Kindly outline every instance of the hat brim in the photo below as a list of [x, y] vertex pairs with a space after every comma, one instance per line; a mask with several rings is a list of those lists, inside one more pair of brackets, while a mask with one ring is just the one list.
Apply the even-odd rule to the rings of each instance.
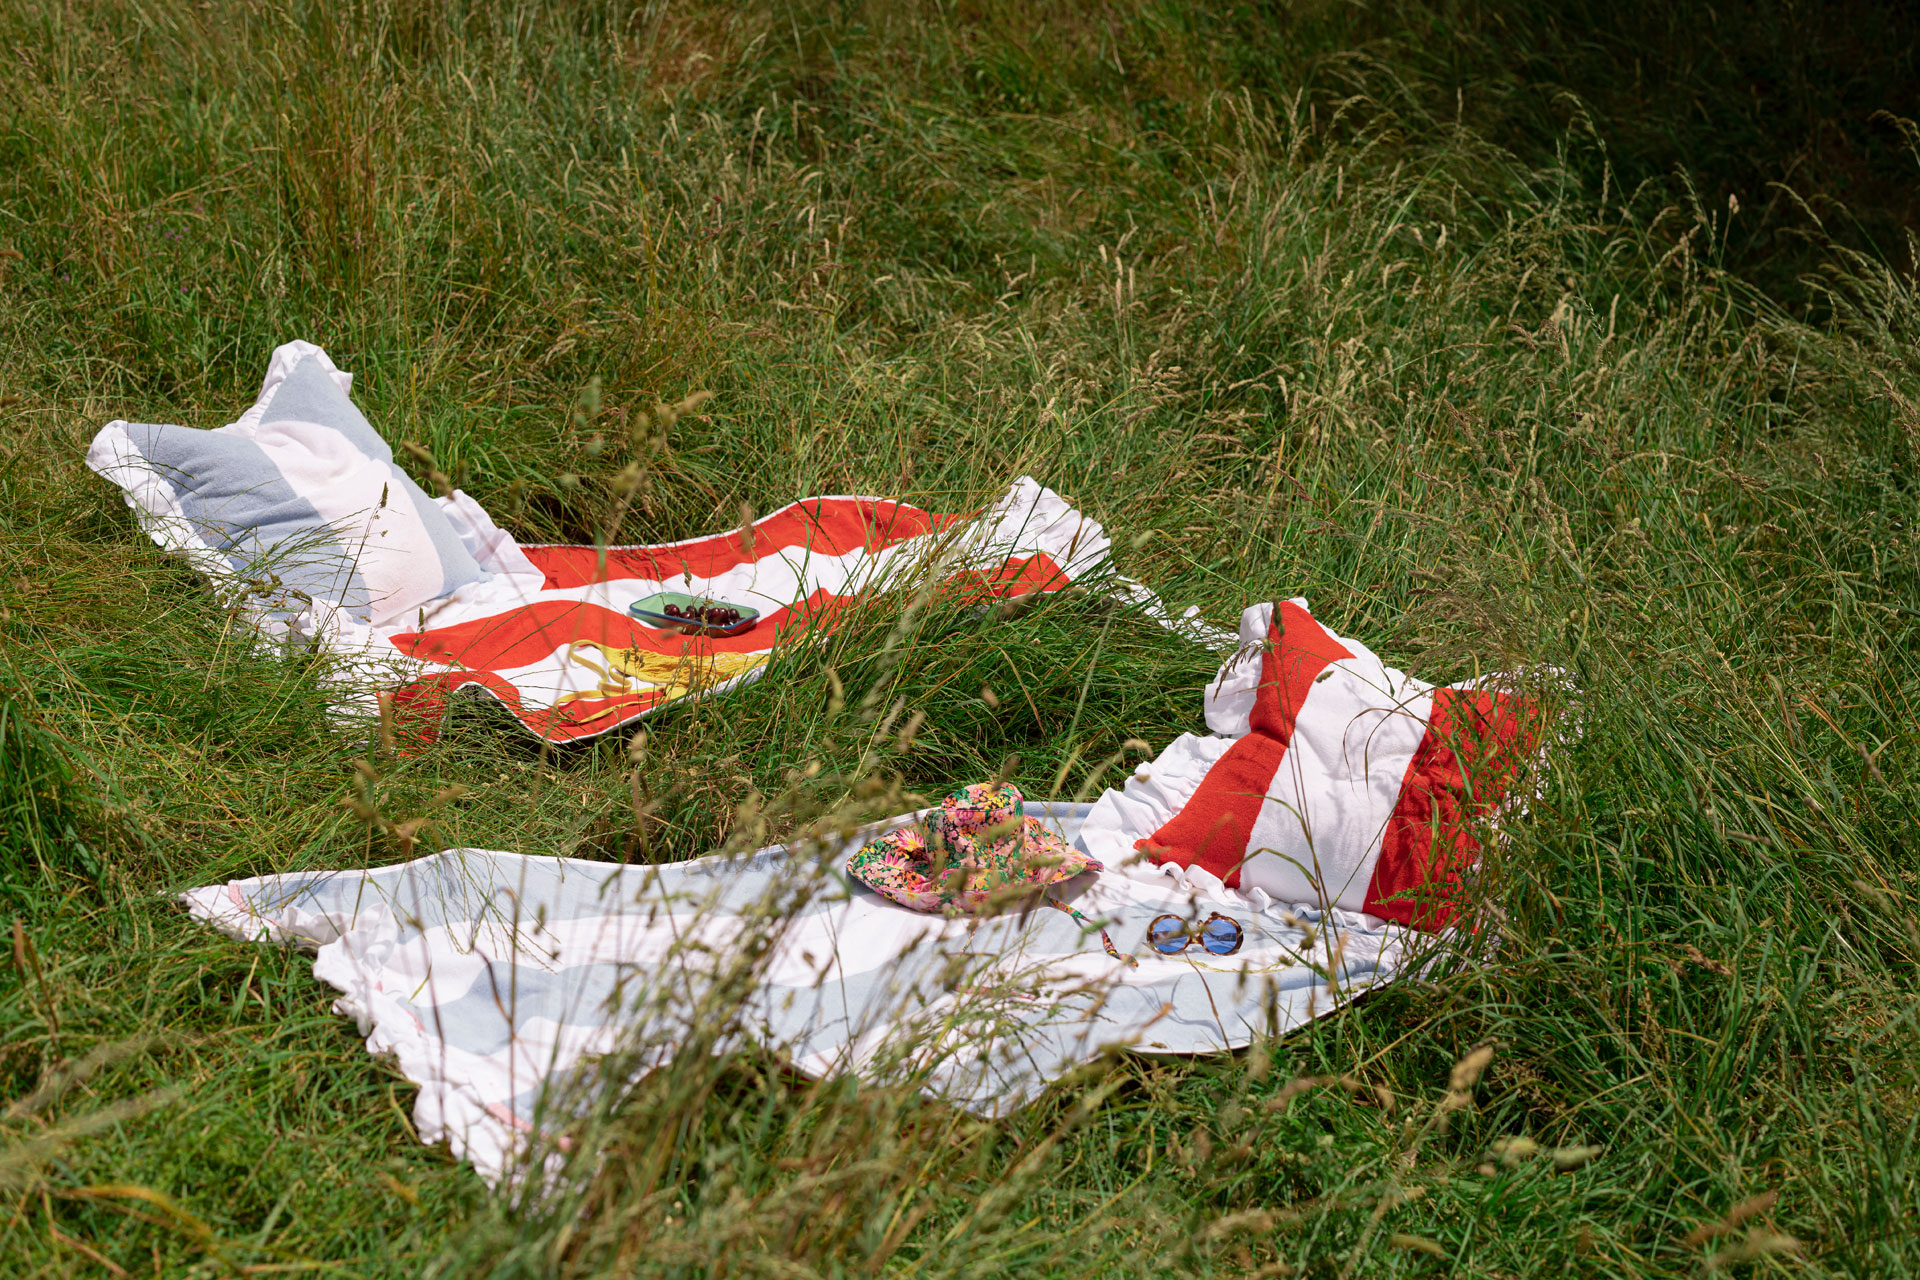
[[1104, 871], [1104, 865], [1085, 853], [1074, 848], [1037, 818], [1027, 817], [1025, 823], [1026, 862], [1029, 872], [1026, 878], [1029, 883], [1040, 884], [1056, 883], [1084, 873]]

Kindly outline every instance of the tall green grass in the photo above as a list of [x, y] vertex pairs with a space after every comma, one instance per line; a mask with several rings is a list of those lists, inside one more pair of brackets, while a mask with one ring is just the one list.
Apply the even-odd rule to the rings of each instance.
[[[1605, 118], [1519, 157], [1441, 111], [1404, 63], [1310, 41], [1299, 26], [1162, 5], [815, 6], [43, 4], [0, 4], [0, 400], [0, 672], [6, 684], [5, 896], [18, 928], [0, 982], [1, 1257], [9, 1274], [219, 1274], [312, 1264], [354, 1274], [1697, 1275], [1703, 1267], [1898, 1277], [1920, 1265], [1915, 804], [1917, 292], [1905, 269], [1828, 242], [1790, 295], [1728, 271], [1729, 207], [1605, 180]], [[1487, 873], [1504, 919], [1496, 962], [1381, 992], [1336, 1018], [1232, 1058], [1103, 1062], [1011, 1121], [983, 1125], [911, 1096], [794, 1080], [754, 1055], [689, 1055], [592, 1120], [561, 1187], [495, 1194], [411, 1134], [406, 1083], [370, 1057], [296, 954], [230, 943], [190, 924], [162, 895], [231, 876], [396, 860], [403, 847], [350, 809], [362, 758], [382, 813], [405, 820], [456, 781], [469, 789], [424, 829], [434, 843], [655, 860], [788, 833], [807, 815], [1012, 770], [1029, 792], [1080, 791], [1101, 760], [1194, 728], [1213, 658], [1137, 618], [1066, 598], [1011, 617], [902, 619], [887, 606], [743, 692], [650, 721], [647, 742], [542, 753], [482, 708], [458, 708], [434, 749], [404, 759], [328, 720], [318, 671], [258, 650], [191, 576], [150, 547], [79, 454], [108, 417], [219, 425], [248, 402], [271, 345], [300, 335], [327, 345], [388, 437], [415, 443], [523, 538], [591, 541], [610, 529], [626, 467], [644, 479], [617, 536], [649, 542], [715, 529], [810, 492], [884, 492], [959, 511], [1029, 471], [1108, 525], [1121, 568], [1224, 625], [1249, 601], [1302, 594], [1331, 625], [1431, 681], [1535, 662], [1571, 673], [1580, 732]], [[715, 399], [662, 434], [640, 414], [700, 387]], [[926, 715], [910, 751], [877, 739], [893, 705]]]

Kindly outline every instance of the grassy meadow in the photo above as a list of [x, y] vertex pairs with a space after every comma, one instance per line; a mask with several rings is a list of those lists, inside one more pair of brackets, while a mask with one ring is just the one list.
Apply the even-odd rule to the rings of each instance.
[[[1566, 23], [1528, 47], [1521, 7], [1008, 3], [708, 4], [0, 0], [0, 929], [0, 1275], [53, 1276], [1624, 1276], [1920, 1274], [1920, 498], [1920, 290], [1901, 214], [1920, 169], [1899, 100], [1818, 105], [1874, 143], [1767, 170], [1768, 122], [1674, 109], [1675, 94], [1566, 96], [1542, 77], [1605, 60]], [[403, 845], [352, 809], [363, 759], [383, 815], [432, 817], [427, 842], [610, 859], [672, 859], [786, 831], [799, 813], [1012, 772], [1032, 795], [1097, 790], [1099, 761], [1195, 729], [1214, 658], [1144, 620], [1069, 598], [951, 626], [886, 610], [739, 693], [653, 718], [643, 754], [621, 740], [547, 753], [483, 707], [457, 707], [432, 748], [409, 756], [328, 717], [319, 670], [257, 651], [210, 592], [151, 545], [81, 454], [109, 418], [220, 426], [250, 403], [272, 346], [299, 336], [329, 348], [369, 417], [529, 541], [662, 541], [716, 530], [809, 493], [881, 493], [964, 511], [1029, 472], [1106, 524], [1120, 569], [1223, 626], [1255, 600], [1303, 594], [1328, 625], [1434, 682], [1524, 663], [1568, 671], [1579, 728], [1485, 876], [1504, 921], [1493, 962], [1379, 992], [1348, 1011], [1246, 1053], [1180, 1062], [1118, 1055], [992, 1125], [889, 1091], [799, 1080], [754, 1055], [689, 1053], [597, 1115], [558, 1185], [497, 1193], [411, 1131], [411, 1087], [365, 1048], [299, 953], [234, 943], [190, 922], [168, 895], [237, 875], [399, 861]], [[871, 713], [897, 703], [926, 718], [909, 751]], [[645, 411], [699, 389], [713, 399], [663, 433]], [[1649, 17], [1649, 67], [1686, 60]]]

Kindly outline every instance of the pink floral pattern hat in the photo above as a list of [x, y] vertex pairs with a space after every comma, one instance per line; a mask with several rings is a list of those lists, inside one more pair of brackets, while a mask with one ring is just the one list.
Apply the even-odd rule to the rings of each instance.
[[1008, 782], [967, 785], [951, 793], [925, 821], [894, 829], [864, 844], [847, 863], [847, 872], [882, 895], [906, 907], [924, 912], [976, 911], [999, 891], [1020, 886], [1042, 886], [1104, 869], [1102, 864], [1072, 847], [1037, 819], [1024, 816], [1022, 791]]

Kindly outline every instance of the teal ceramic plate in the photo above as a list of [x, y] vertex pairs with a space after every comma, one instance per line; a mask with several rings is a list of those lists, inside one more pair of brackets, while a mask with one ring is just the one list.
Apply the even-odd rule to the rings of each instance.
[[[712, 636], [731, 636], [750, 630], [759, 620], [759, 611], [741, 604], [678, 592], [659, 592], [628, 605], [629, 614], [649, 626], [692, 634]], [[708, 610], [732, 610], [739, 615], [737, 621], [709, 622], [705, 615]], [[669, 605], [679, 613], [668, 613]]]

